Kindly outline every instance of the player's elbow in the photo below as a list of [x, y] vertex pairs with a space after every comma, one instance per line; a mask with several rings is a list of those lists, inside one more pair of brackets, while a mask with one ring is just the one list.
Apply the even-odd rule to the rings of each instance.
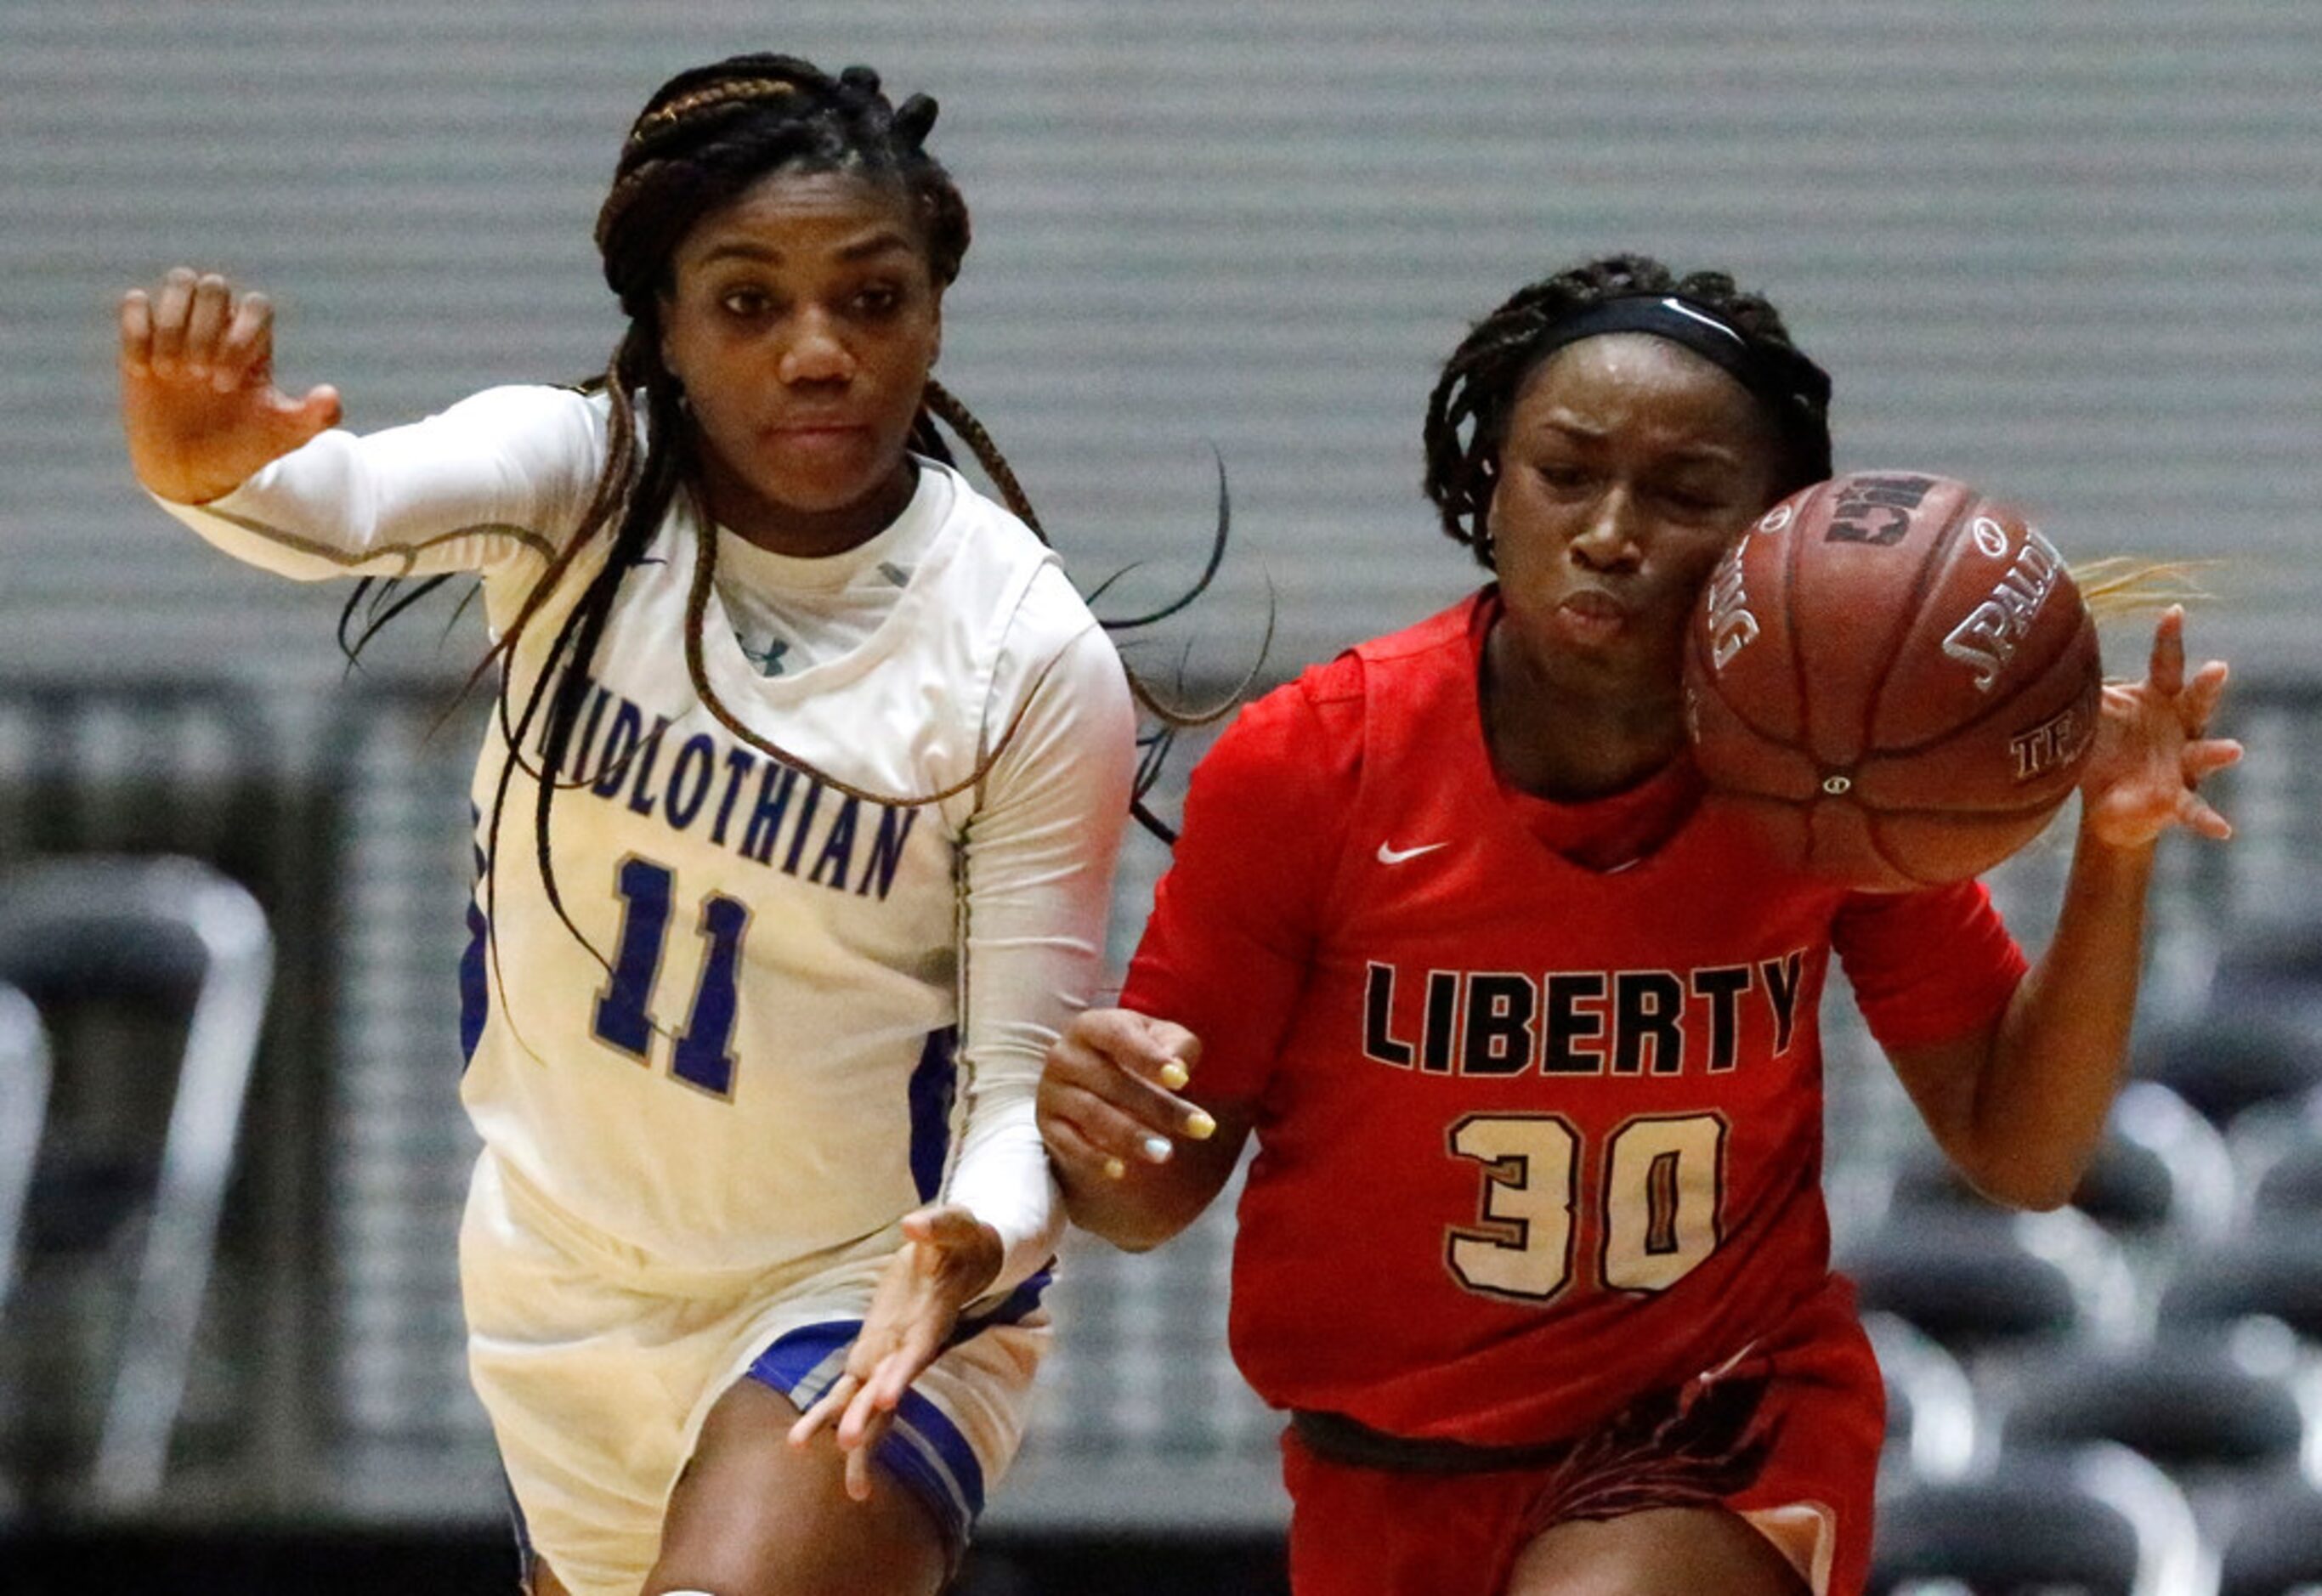
[[1184, 1226], [1148, 1215], [1125, 1215], [1115, 1212], [1072, 1213], [1074, 1225], [1126, 1253], [1139, 1254], [1154, 1250], [1178, 1235]]
[[2002, 1155], [1963, 1163], [1962, 1172], [1975, 1190], [1990, 1200], [2012, 1208], [2044, 1212], [2070, 1205], [2082, 1181], [2085, 1160], [2047, 1156]]
[[1177, 1236], [1198, 1216], [1198, 1207], [1190, 1212], [1176, 1212], [1176, 1205], [1124, 1201], [1121, 1191], [1076, 1191], [1066, 1185], [1066, 1213], [1074, 1226], [1127, 1253], [1138, 1254], [1153, 1250]]

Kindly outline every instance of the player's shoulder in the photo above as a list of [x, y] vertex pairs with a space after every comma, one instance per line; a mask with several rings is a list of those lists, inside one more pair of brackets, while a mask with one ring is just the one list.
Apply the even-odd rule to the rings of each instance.
[[1087, 608], [1063, 573], [1054, 551], [1014, 512], [979, 490], [960, 470], [941, 462], [921, 459], [920, 470], [933, 477], [943, 497], [939, 540], [964, 556], [945, 563], [955, 580], [964, 579], [1001, 591], [1029, 591], [1036, 588], [1039, 608], [1058, 610], [1066, 625], [1088, 619]]
[[1462, 658], [1472, 646], [1473, 633], [1486, 606], [1492, 601], [1492, 589], [1486, 588], [1472, 594], [1412, 625], [1356, 645], [1349, 652], [1376, 668], [1414, 663], [1434, 666], [1448, 658]]
[[540, 429], [577, 429], [593, 435], [604, 432], [610, 406], [609, 395], [600, 387], [543, 384], [504, 384], [479, 390], [449, 406], [441, 415], [473, 424], [483, 424]]
[[987, 555], [1017, 559], [1054, 558], [1045, 543], [1019, 515], [983, 491], [955, 467], [925, 457], [919, 457], [919, 470], [936, 478], [948, 497], [942, 511], [946, 524], [982, 541], [980, 551]]
[[1330, 660], [1308, 668], [1281, 691], [1293, 693], [1324, 716], [1361, 703], [1381, 678], [1400, 677], [1413, 669], [1441, 670], [1449, 664], [1454, 675], [1464, 667], [1481, 594], [1471, 596], [1415, 624], [1350, 646]]

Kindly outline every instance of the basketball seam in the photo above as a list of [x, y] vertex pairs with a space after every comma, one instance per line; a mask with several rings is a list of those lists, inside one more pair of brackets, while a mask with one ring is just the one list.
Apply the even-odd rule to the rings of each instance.
[[1879, 823], [1884, 812], [1864, 808], [1867, 822], [1865, 833], [1872, 853], [1895, 873], [1922, 888], [1941, 884], [1907, 867], [1890, 852]]
[[1760, 741], [1787, 751], [1793, 749], [1790, 743], [1745, 713], [1722, 689], [1706, 625], [1691, 628], [1690, 638], [1691, 651], [1697, 663], [1701, 681], [1705, 690], [1715, 697], [1729, 716]]
[[1786, 641], [1791, 661], [1793, 701], [1797, 707], [1796, 743], [1784, 743], [1802, 754], [1813, 766], [1821, 766], [1815, 742], [1807, 676], [1801, 641], [1802, 630], [1797, 623], [1798, 572], [1805, 539], [1800, 530], [1809, 507], [1827, 493], [1827, 483], [1815, 486], [1808, 501], [1801, 504], [1787, 529], [1789, 533], [1784, 552], [1783, 616]]
[[1875, 751], [1882, 756], [1896, 752], [1879, 747], [1872, 734], [1885, 707], [1885, 697], [1891, 685], [1906, 645], [1925, 604], [1927, 595], [1942, 578], [1958, 532], [1971, 512], [1985, 504], [1983, 495], [1971, 491], [1963, 496], [1922, 561], [1906, 602], [1897, 609], [1900, 631], [1889, 630], [1884, 661], [1877, 683], [1868, 695], [1865, 716], [1860, 734], [1860, 758], [1867, 758]]
[[[1963, 812], [1953, 808], [1912, 809], [1879, 808], [1858, 803], [1866, 821], [1865, 831], [1871, 851], [1895, 873], [1922, 888], [1951, 885], [1951, 880], [1942, 876], [1929, 876], [1906, 866], [1888, 848], [1883, 822], [1931, 816], [1955, 816]], [[2052, 815], [2061, 804], [2061, 799], [2014, 809], [1970, 812], [1973, 820], [1985, 821]], [[1983, 872], [1978, 871], [1975, 875], [1961, 879], [1974, 880]]]
[[1850, 793], [1846, 799], [1867, 816], [1888, 818], [1941, 817], [1972, 822], [2019, 818], [2038, 813], [2050, 812], [2061, 807], [2062, 798], [2054, 798], [2003, 807], [1969, 807], [1955, 803], [1938, 806], [1886, 806], [1859, 801]]
[[[1970, 732], [2017, 704], [2022, 695], [2021, 688], [2008, 696], [1987, 703], [1974, 714], [1935, 734], [1911, 744], [1877, 749], [1877, 757], [1908, 757]], [[2080, 632], [2093, 625], [2075, 587], [2073, 596], [2081, 609], [2081, 625], [2066, 634], [2066, 643], [2027, 679], [2034, 682], [2039, 679], [2069, 652]], [[2103, 678], [2100, 654], [2093, 672], [2100, 691]]]

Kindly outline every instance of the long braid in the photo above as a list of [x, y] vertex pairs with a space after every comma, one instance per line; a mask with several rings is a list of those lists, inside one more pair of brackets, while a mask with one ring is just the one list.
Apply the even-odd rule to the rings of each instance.
[[982, 423], [940, 383], [930, 378], [925, 385], [923, 403], [928, 412], [938, 418], [966, 443], [991, 480], [1000, 489], [1009, 508], [1031, 529], [1045, 545], [1049, 540], [1014, 471]]
[[[1525, 286], [1475, 326], [1451, 355], [1429, 400], [1423, 428], [1426, 463], [1423, 485], [1448, 536], [1470, 547], [1486, 570], [1493, 567], [1488, 515], [1507, 419], [1540, 356], [1541, 341], [1578, 310], [1620, 296], [1669, 295], [1707, 309], [1757, 349], [1797, 353], [1778, 309], [1761, 296], [1740, 290], [1724, 272], [1699, 272], [1680, 278], [1652, 257], [1626, 253], [1606, 256]], [[1825, 395], [1778, 420], [1790, 454], [1778, 491], [1786, 493], [1830, 475], [1830, 444]]]
[[[938, 107], [925, 95], [891, 105], [871, 68], [853, 66], [833, 77], [794, 57], [757, 53], [689, 70], [663, 84], [632, 124], [596, 225], [605, 278], [630, 321], [621, 344], [599, 379], [608, 413], [607, 457], [576, 531], [530, 592], [491, 655], [504, 665], [499, 724], [508, 752], [487, 832], [495, 853], [510, 780], [527, 747], [538, 750], [533, 835], [544, 889], [554, 912], [584, 942], [562, 900], [548, 838], [557, 790], [591, 779], [567, 767], [591, 687], [590, 670], [625, 579], [697, 475], [692, 426], [680, 386], [661, 360], [661, 315], [675, 251], [699, 220], [775, 171], [844, 171], [899, 184], [919, 215], [931, 278], [939, 291], [955, 279], [973, 235], [968, 208], [948, 172], [924, 147]], [[715, 579], [716, 540], [699, 515], [700, 536], [682, 643], [687, 673], [704, 708], [742, 743], [851, 796], [900, 807], [938, 801], [980, 783], [1016, 733], [1021, 710], [964, 779], [932, 794], [876, 794], [836, 778], [748, 726], [720, 698], [708, 675], [701, 642]], [[1039, 523], [1014, 471], [983, 424], [948, 391], [930, 378], [909, 438], [913, 450], [949, 464], [954, 455], [936, 426], [938, 420], [964, 441], [1012, 510], [1038, 534]], [[517, 650], [594, 548], [604, 553], [562, 620], [519, 710], [511, 711]], [[1193, 718], [1140, 689], [1138, 698], [1171, 722]]]
[[[693, 430], [680, 385], [661, 359], [662, 309], [675, 251], [699, 220], [775, 171], [843, 171], [900, 186], [919, 216], [931, 280], [939, 291], [955, 279], [973, 235], [967, 205], [949, 174], [924, 146], [938, 109], [925, 95], [891, 105], [871, 68], [852, 66], [834, 77], [795, 57], [754, 53], [690, 69], [664, 83], [631, 125], [596, 224], [604, 277], [630, 324], [603, 372], [582, 386], [605, 396], [606, 454], [584, 510], [468, 682], [471, 690], [498, 667], [496, 721], [507, 751], [485, 832], [488, 860], [497, 857], [507, 799], [519, 767], [536, 780], [533, 843], [552, 909], [603, 964], [610, 962], [581, 935], [561, 898], [549, 838], [557, 792], [605, 776], [568, 768], [593, 684], [591, 670], [627, 574], [646, 553], [680, 497], [698, 479]], [[702, 535], [688, 608], [685, 665], [699, 700], [715, 719], [747, 745], [850, 795], [902, 807], [938, 801], [982, 782], [1020, 725], [1021, 710], [965, 779], [930, 795], [873, 794], [838, 780], [748, 727], [718, 697], [706, 672], [700, 641], [715, 571], [715, 537]], [[1012, 511], [1046, 541], [1022, 484], [986, 429], [956, 397], [930, 378], [909, 436], [912, 450], [949, 465], [955, 457], [937, 422], [963, 440]], [[401, 591], [393, 580], [360, 583], [341, 617], [340, 638], [351, 659], [384, 623], [443, 580], [439, 578]], [[516, 668], [522, 642], [550, 617], [577, 580], [580, 583], [528, 682]], [[1193, 711], [1164, 702], [1131, 671], [1136, 698], [1168, 725], [1199, 723], [1231, 706]], [[484, 909], [498, 982], [496, 872], [486, 870]], [[1221, 499], [1218, 547], [1227, 534]]]

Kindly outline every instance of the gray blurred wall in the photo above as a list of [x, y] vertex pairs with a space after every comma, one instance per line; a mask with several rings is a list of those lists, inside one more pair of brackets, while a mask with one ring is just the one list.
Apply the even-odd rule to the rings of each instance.
[[[312, 685], [326, 679], [332, 594], [288, 590], [215, 558], [142, 504], [122, 463], [111, 411], [110, 302], [178, 260], [220, 267], [279, 297], [286, 379], [340, 383], [358, 428], [409, 419], [491, 382], [573, 378], [600, 366], [615, 326], [588, 240], [626, 118], [670, 70], [745, 47], [866, 62], [945, 105], [934, 145], [961, 177], [979, 236], [948, 307], [944, 374], [1007, 447], [1085, 583], [1144, 561], [1121, 602], [1164, 591], [1193, 569], [1211, 507], [1212, 445], [1230, 471], [1239, 544], [1227, 590], [1193, 630], [1195, 672], [1232, 673], [1255, 644], [1269, 583], [1280, 607], [1277, 672], [1455, 597], [1474, 576], [1418, 497], [1418, 417], [1435, 367], [1472, 320], [1518, 283], [1589, 251], [1635, 246], [1763, 286], [1838, 379], [1840, 460], [1962, 474], [2028, 502], [2067, 552], [2220, 556], [2198, 637], [2268, 671], [2306, 671], [2322, 578], [2308, 552], [2322, 485], [2322, 6], [2310, 0], [1740, 0], [1713, 5], [1251, 0], [606, 4], [599, 0], [6, 0], [0, 4], [0, 268], [7, 286], [0, 435], [0, 667], [134, 672], [155, 665]], [[472, 635], [422, 625], [392, 652], [414, 669], [452, 671], [472, 658]]]

